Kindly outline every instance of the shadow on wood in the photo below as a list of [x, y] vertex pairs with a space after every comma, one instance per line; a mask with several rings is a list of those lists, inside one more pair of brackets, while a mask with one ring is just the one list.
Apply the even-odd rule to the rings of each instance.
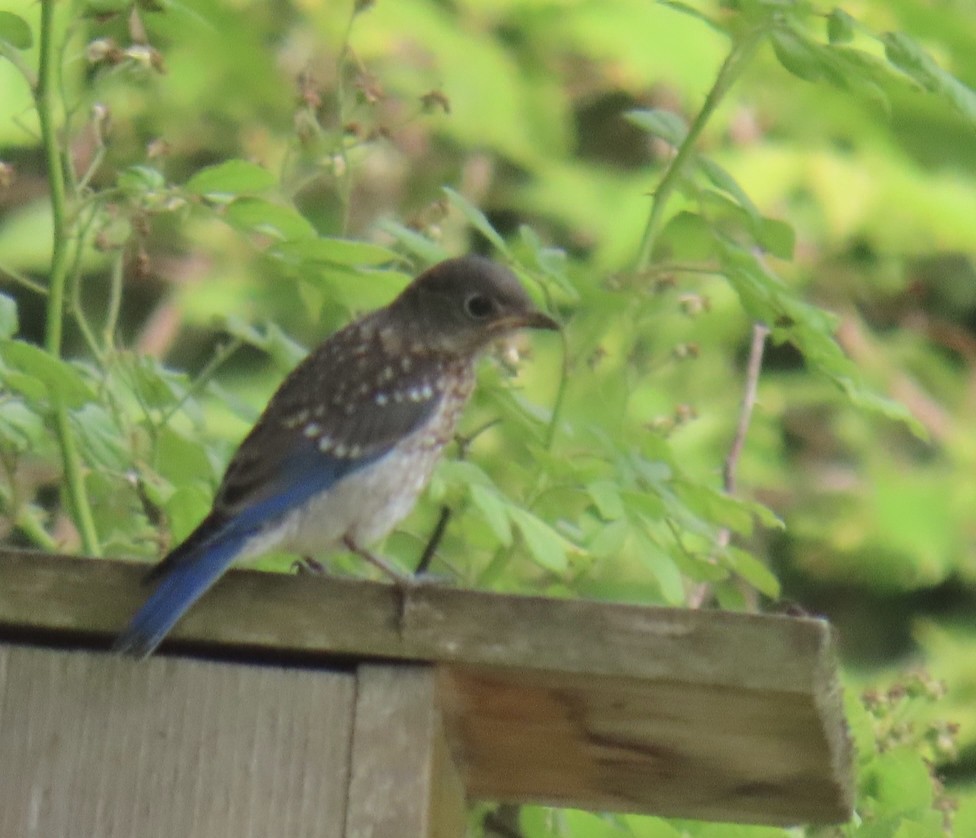
[[[92, 652], [94, 670], [131, 685], [122, 693], [77, 692], [77, 702], [132, 703], [141, 690], [187, 708], [195, 694], [221, 696], [197, 702], [198, 712], [214, 719], [208, 755], [225, 749], [247, 763], [257, 736], [270, 736], [272, 756], [305, 767], [290, 804], [296, 811], [331, 800], [328, 784], [341, 776], [339, 795], [351, 816], [371, 812], [390, 825], [406, 815], [397, 793], [374, 785], [390, 781], [411, 757], [425, 766], [428, 797], [442, 795], [437, 805], [418, 804], [417, 830], [361, 834], [456, 835], [460, 798], [526, 802], [724, 821], [776, 824], [843, 822], [852, 809], [851, 749], [842, 714], [830, 628], [822, 620], [638, 607], [585, 601], [506, 596], [436, 587], [421, 587], [401, 597], [390, 586], [368, 582], [235, 571], [227, 575], [181, 622], [159, 658], [140, 664]], [[0, 550], [0, 637], [13, 643], [104, 650], [141, 601], [144, 566]], [[0, 751], [16, 756], [17, 775], [37, 766], [8, 740], [21, 725], [46, 726], [58, 698], [10, 681], [8, 669], [5, 701], [0, 707]], [[197, 724], [188, 710], [164, 723], [156, 740], [107, 743], [93, 758], [92, 770], [127, 773], [135, 750], [180, 741], [182, 728]], [[381, 766], [336, 745], [309, 747], [322, 714], [337, 712], [348, 743], [374, 741]], [[151, 784], [138, 794], [144, 808], [174, 793], [175, 786], [200, 783], [206, 760], [196, 744], [174, 786]], [[30, 778], [0, 781], [0, 800], [5, 810], [36, 788]], [[227, 669], [249, 674], [257, 685], [222, 694], [218, 686]], [[250, 787], [227, 786], [216, 804], [228, 813], [241, 793], [246, 808]], [[412, 691], [428, 698], [395, 710], [381, 698]], [[48, 688], [73, 693], [71, 667], [67, 663]], [[235, 667], [166, 657], [177, 654], [237, 661]], [[258, 834], [347, 834], [275, 829]], [[71, 706], [55, 711], [85, 717], [88, 708]], [[48, 650], [21, 648], [18, 654], [52, 655]], [[342, 691], [359, 694], [358, 713]], [[216, 723], [228, 714], [236, 720], [230, 730]], [[299, 747], [290, 759], [274, 748]], [[138, 711], [125, 706], [114, 709], [117, 716]], [[13, 722], [11, 706], [27, 716]]]

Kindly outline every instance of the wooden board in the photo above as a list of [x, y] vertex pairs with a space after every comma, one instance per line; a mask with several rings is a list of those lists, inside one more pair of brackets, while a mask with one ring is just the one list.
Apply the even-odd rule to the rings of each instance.
[[131, 838], [135, 836], [183, 836], [189, 838], [265, 838], [272, 835], [300, 838], [343, 838], [351, 740], [349, 733], [356, 693], [354, 673], [228, 665], [224, 663], [159, 657], [138, 664], [106, 654], [0, 645], [0, 836], [57, 836], [61, 838]]
[[[302, 577], [236, 571], [229, 574], [182, 621], [163, 650], [226, 658], [332, 665], [338, 660], [396, 659], [436, 664], [441, 672], [439, 697], [468, 795], [499, 801], [542, 801], [583, 808], [643, 812], [714, 820], [780, 824], [846, 821], [852, 809], [851, 749], [844, 722], [829, 625], [816, 619], [650, 608], [586, 601], [507, 596], [426, 586], [402, 594], [387, 585], [345, 579]], [[144, 567], [119, 563], [0, 551], [0, 638], [105, 647], [146, 595], [139, 583]]]

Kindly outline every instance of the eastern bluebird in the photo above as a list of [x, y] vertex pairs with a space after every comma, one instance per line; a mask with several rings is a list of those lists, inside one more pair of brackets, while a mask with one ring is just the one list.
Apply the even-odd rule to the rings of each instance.
[[469, 256], [439, 263], [416, 278], [392, 303], [346, 326], [315, 349], [283, 382], [229, 464], [209, 514], [189, 536], [150, 571], [146, 581], [155, 580], [157, 586], [115, 643], [115, 650], [141, 657], [151, 653], [186, 611], [214, 584], [233, 562], [281, 549], [307, 555], [342, 546], [391, 570], [365, 548], [385, 535], [409, 512], [426, 485], [473, 389], [475, 361], [492, 342], [521, 328], [559, 329], [556, 322], [536, 308], [512, 272], [482, 257]]

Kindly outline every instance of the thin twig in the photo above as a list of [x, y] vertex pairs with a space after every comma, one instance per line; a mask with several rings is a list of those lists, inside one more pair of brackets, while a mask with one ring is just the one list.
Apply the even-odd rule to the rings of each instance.
[[159, 427], [164, 427], [175, 414], [192, 398], [199, 394], [211, 380], [221, 366], [244, 344], [240, 338], [233, 338], [225, 344], [219, 345], [211, 358], [200, 372], [189, 385], [179, 399], [164, 412], [157, 423]]
[[736, 471], [750, 423], [756, 399], [759, 378], [761, 371], [766, 339], [770, 329], [763, 323], [754, 323], [749, 354], [746, 370], [745, 387], [735, 435], [723, 468], [723, 488], [727, 494], [734, 494], [736, 487]]
[[43, 296], [47, 296], [49, 290], [25, 275], [11, 268], [0, 265], [0, 275], [4, 275], [15, 283], [24, 287], [33, 292]]
[[[746, 369], [743, 395], [735, 433], [723, 466], [723, 488], [726, 494], [733, 495], [736, 489], [736, 476], [738, 464], [742, 453], [756, 402], [758, 383], [761, 371], [766, 339], [770, 329], [764, 324], [758, 322], [753, 325], [750, 349]], [[712, 591], [711, 585], [706, 582], [695, 587], [688, 597], [688, 603], [690, 608], [700, 608], [710, 598]], [[723, 550], [730, 544], [731, 532], [728, 527], [722, 527], [716, 537], [716, 548]]]

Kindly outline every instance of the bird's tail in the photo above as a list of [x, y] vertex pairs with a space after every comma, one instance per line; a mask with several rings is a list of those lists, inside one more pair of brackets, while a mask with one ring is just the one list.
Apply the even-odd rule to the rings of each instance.
[[182, 616], [216, 581], [242, 552], [249, 534], [236, 534], [229, 537], [210, 540], [201, 544], [189, 554], [180, 556], [179, 561], [171, 563], [165, 568], [155, 589], [114, 643], [113, 651], [140, 658], [150, 655]]

